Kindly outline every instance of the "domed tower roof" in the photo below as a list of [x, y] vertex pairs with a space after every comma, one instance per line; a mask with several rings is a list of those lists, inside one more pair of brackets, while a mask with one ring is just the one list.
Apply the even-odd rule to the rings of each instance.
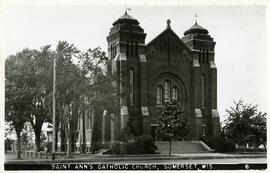
[[194, 25], [186, 31], [184, 33], [184, 37], [182, 37], [182, 41], [191, 49], [201, 50], [205, 50], [214, 51], [214, 49], [215, 43], [213, 39], [209, 34], [208, 30], [197, 24], [197, 20]]
[[138, 20], [134, 18], [128, 14], [127, 13], [126, 11], [125, 14], [118, 19], [113, 23], [113, 26], [117, 24], [121, 24], [124, 23], [132, 25], [139, 25], [139, 24]]
[[110, 30], [109, 36], [110, 35], [117, 32], [126, 32], [130, 33], [133, 32], [140, 33], [144, 33], [144, 32], [143, 28], [138, 24], [140, 24], [137, 19], [134, 18], [125, 12], [124, 15], [123, 15], [119, 18], [112, 24], [113, 26]]
[[197, 21], [191, 28], [184, 32], [185, 37], [186, 35], [195, 33], [202, 34], [208, 34], [208, 30], [197, 24]]

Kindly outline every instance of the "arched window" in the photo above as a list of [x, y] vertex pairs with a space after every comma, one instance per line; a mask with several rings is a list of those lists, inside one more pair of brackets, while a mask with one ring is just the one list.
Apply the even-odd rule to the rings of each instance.
[[130, 83], [130, 104], [134, 104], [134, 70], [132, 67], [130, 70], [130, 75], [129, 73], [130, 77], [129, 76]]
[[112, 47], [112, 55], [114, 59], [115, 55], [114, 52], [115, 50], [114, 46], [115, 47], [113, 42]]
[[202, 74], [201, 79], [201, 103], [202, 107], [205, 107], [205, 102], [206, 90], [205, 75], [206, 74]]
[[129, 56], [129, 42], [127, 42], [126, 47], [126, 56]]
[[94, 110], [90, 109], [89, 114], [89, 123], [90, 127], [88, 128], [92, 129], [94, 125], [94, 120], [93, 122], [94, 117], [92, 116], [94, 116], [93, 111]]
[[113, 45], [111, 44], [110, 48], [111, 52], [110, 50], [111, 54], [111, 58], [115, 58], [113, 56]]
[[138, 56], [138, 44], [139, 43], [135, 42], [135, 56]]
[[78, 129], [76, 130], [80, 130], [81, 129], [80, 125], [81, 127], [80, 121], [81, 119], [79, 115], [78, 118], [78, 123], [77, 121], [78, 125]]
[[157, 88], [156, 93], [156, 104], [158, 105], [162, 105], [163, 103], [163, 90], [162, 86], [159, 85]]
[[114, 49], [115, 47], [114, 54], [114, 58], [116, 56], [117, 52], [117, 47], [115, 42]]
[[170, 99], [171, 95], [171, 84], [169, 80], [166, 80], [164, 84], [164, 89], [165, 89], [164, 93], [164, 97], [165, 101], [168, 101]]
[[89, 118], [90, 120], [89, 114], [89, 110], [86, 110], [85, 123], [86, 130], [87, 129], [89, 129]]
[[133, 42], [130, 43], [130, 48], [131, 52], [130, 55], [133, 56], [134, 55], [134, 51]]
[[172, 99], [176, 101], [178, 101], [178, 89], [175, 85], [172, 90]]

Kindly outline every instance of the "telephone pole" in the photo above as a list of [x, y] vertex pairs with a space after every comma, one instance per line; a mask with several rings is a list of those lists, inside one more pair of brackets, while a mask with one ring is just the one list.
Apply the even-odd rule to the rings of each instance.
[[55, 160], [55, 144], [56, 130], [56, 126], [55, 128], [56, 124], [55, 109], [55, 93], [56, 87], [55, 89], [56, 77], [56, 57], [54, 57], [53, 60], [53, 135], [52, 139], [53, 137], [52, 142], [52, 160]]

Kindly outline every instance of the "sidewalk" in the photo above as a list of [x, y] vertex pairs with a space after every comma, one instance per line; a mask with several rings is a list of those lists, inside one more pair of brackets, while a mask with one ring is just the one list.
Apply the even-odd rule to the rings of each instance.
[[219, 153], [197, 153], [193, 154], [172, 154], [171, 156], [167, 155], [152, 154], [150, 155], [93, 155], [89, 154], [89, 155], [84, 154], [80, 155], [76, 155], [76, 157], [70, 158], [56, 158], [55, 162], [50, 159], [36, 159], [26, 158], [22, 160], [16, 160], [16, 158], [7, 158], [6, 156], [5, 163], [60, 163], [68, 163], [73, 162], [71, 163], [88, 162], [93, 162], [91, 163], [106, 161], [106, 162], [113, 161], [125, 161], [156, 160], [186, 160], [190, 159], [194, 160], [199, 159], [214, 159], [235, 158], [266, 158], [266, 153], [243, 154], [231, 153], [227, 154]]

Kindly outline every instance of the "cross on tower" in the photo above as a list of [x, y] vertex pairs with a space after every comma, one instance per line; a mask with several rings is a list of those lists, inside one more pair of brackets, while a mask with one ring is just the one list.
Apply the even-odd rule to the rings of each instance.
[[197, 25], [197, 17], [198, 17], [196, 12], [195, 15], [195, 22]]
[[127, 11], [131, 11], [131, 9], [126, 6], [128, 5], [125, 5], [125, 14], [127, 14]]

